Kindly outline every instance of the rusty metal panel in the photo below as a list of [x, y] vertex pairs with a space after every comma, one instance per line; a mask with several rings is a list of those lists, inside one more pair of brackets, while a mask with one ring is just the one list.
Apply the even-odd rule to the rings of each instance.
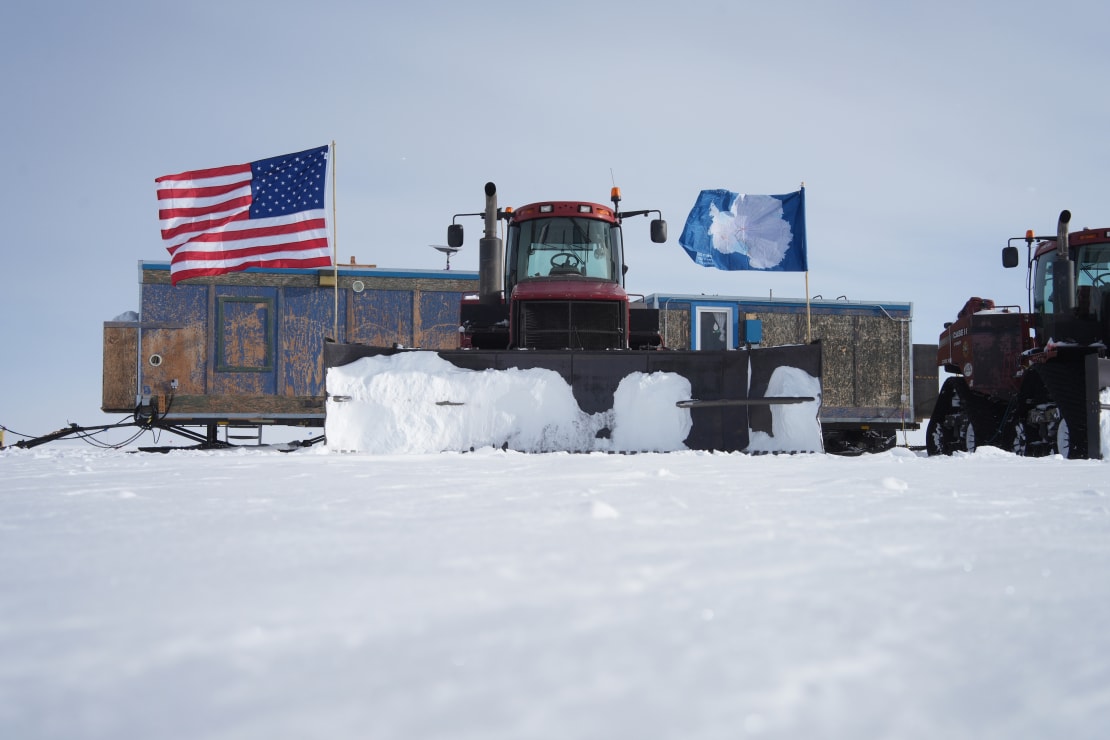
[[122, 413], [131, 412], [134, 408], [138, 387], [137, 368], [139, 328], [137, 324], [126, 325], [106, 323], [104, 327], [102, 396], [102, 411], [109, 413]]

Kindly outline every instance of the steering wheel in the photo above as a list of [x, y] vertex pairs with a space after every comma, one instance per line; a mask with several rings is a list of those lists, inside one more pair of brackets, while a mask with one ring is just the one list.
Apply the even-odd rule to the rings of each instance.
[[569, 252], [559, 252], [552, 256], [550, 262], [553, 269], [560, 270], [571, 270], [578, 271], [582, 264], [582, 259], [576, 254]]

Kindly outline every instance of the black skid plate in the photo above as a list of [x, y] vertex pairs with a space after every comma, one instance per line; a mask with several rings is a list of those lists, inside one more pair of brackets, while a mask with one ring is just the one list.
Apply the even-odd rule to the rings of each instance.
[[[795, 367], [817, 379], [821, 378], [821, 347], [815, 344], [718, 351], [693, 351], [671, 350], [650, 351], [510, 350], [437, 350], [436, 354], [460, 368], [475, 370], [531, 369], [540, 368], [555, 371], [569, 384], [580, 407], [586, 413], [599, 413], [613, 408], [615, 391], [623, 378], [632, 373], [669, 372], [685, 377], [691, 384], [691, 397], [699, 402], [691, 407], [692, 430], [684, 443], [692, 449], [731, 451], [744, 451], [749, 445], [749, 429], [771, 433], [771, 402], [761, 403], [773, 373], [779, 367]], [[326, 342], [324, 356], [327, 367], [339, 367], [365, 357], [391, 355], [415, 350]]]

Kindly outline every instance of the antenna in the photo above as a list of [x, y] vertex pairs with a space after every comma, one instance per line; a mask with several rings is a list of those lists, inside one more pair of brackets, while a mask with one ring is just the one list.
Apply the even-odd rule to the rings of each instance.
[[450, 270], [450, 259], [461, 247], [455, 247], [439, 245], [428, 245], [446, 255], [446, 265], [445, 270]]

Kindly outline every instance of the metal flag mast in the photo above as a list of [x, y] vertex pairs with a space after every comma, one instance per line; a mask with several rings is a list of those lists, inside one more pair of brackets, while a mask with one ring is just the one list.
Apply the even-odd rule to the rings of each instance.
[[334, 337], [337, 342], [341, 341], [339, 334], [339, 307], [337, 229], [336, 216], [336, 164], [335, 159], [336, 143], [332, 139], [331, 146], [332, 201], [332, 234], [333, 256], [333, 279], [334, 301]]

